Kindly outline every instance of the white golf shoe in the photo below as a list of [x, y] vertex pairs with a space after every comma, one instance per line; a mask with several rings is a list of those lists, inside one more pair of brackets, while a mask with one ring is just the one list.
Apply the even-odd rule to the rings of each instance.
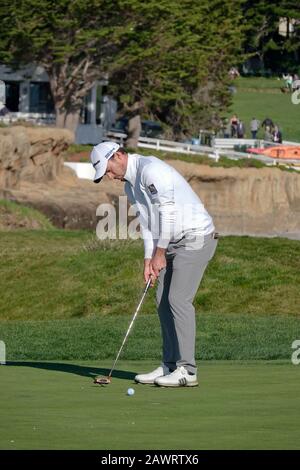
[[170, 371], [168, 367], [163, 364], [163, 365], [158, 367], [158, 368], [151, 372], [146, 374], [139, 374], [135, 376], [135, 381], [142, 384], [154, 384], [155, 379], [166, 375], [170, 373]]
[[174, 371], [168, 375], [165, 375], [157, 378], [154, 382], [156, 385], [164, 387], [179, 387], [183, 386], [190, 387], [197, 386], [198, 384], [197, 378], [196, 374], [192, 375], [188, 373], [187, 369], [185, 367], [181, 366]]

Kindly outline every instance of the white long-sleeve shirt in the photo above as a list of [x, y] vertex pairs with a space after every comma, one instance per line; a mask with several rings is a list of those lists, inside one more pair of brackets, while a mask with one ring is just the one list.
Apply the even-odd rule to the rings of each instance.
[[145, 251], [145, 258], [152, 258], [156, 247], [166, 248], [171, 241], [175, 241], [190, 233], [195, 236], [203, 236], [211, 234], [215, 228], [211, 218], [200, 199], [185, 179], [172, 167], [155, 157], [149, 156], [145, 157], [137, 154], [129, 154], [127, 168], [125, 176], [125, 191], [130, 203], [135, 204], [139, 214], [139, 218]]

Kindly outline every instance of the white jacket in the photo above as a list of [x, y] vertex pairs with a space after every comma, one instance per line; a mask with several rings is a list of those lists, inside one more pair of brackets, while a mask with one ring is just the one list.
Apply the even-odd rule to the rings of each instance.
[[145, 157], [137, 154], [129, 154], [127, 169], [125, 176], [125, 192], [131, 204], [135, 204], [138, 211], [142, 235], [144, 240], [145, 258], [152, 258], [156, 247], [167, 248], [168, 244], [190, 234], [202, 237], [210, 234], [215, 230], [213, 222], [200, 199], [187, 182], [176, 170], [164, 162], [155, 157], [149, 156]]

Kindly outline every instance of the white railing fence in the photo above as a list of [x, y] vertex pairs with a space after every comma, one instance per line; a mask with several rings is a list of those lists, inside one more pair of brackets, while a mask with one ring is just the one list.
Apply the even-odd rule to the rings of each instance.
[[[138, 147], [185, 154], [198, 155], [205, 155], [217, 161], [222, 155], [235, 160], [249, 158], [261, 161], [268, 165], [276, 165], [280, 164], [289, 166], [292, 165], [300, 165], [300, 160], [292, 159], [276, 159], [263, 155], [253, 154], [235, 150], [237, 146], [241, 147], [245, 146], [248, 147], [265, 148], [274, 144], [274, 143], [262, 140], [230, 138], [212, 138], [212, 146], [198, 145], [193, 144], [146, 137], [140, 137], [138, 143]], [[110, 132], [111, 133], [107, 133], [107, 139], [115, 141], [122, 145], [124, 145], [127, 135], [123, 134]], [[299, 143], [289, 142], [282, 142], [286, 145], [300, 145]]]

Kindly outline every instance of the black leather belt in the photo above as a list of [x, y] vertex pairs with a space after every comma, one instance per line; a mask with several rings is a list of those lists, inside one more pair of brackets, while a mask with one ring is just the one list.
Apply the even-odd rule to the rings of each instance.
[[[219, 239], [220, 237], [218, 232], [212, 232], [211, 234], [203, 236], [205, 237], [209, 237], [215, 239]], [[186, 238], [186, 235], [184, 235], [181, 239], [174, 241], [170, 241], [170, 244], [176, 244], [180, 242], [182, 240]], [[196, 235], [195, 238], [197, 237]]]

